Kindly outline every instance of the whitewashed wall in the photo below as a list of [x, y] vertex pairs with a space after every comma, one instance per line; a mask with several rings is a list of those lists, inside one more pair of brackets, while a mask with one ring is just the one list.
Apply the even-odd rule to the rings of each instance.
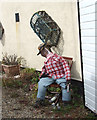
[[[0, 61], [2, 58], [2, 44], [0, 44]], [[1, 9], [0, 11], [0, 21], [2, 17], [1, 16], [2, 16], [1, 13]], [[1, 7], [1, 2], [0, 4], [0, 9]], [[1, 43], [1, 38], [0, 41]]]
[[[77, 4], [76, 2], [72, 2], [71, 0], [68, 2], [68, 0], [62, 0], [65, 2], [55, 2], [57, 1], [53, 2], [29, 2], [26, 0], [26, 2], [2, 2], [1, 7], [2, 14], [1, 21], [4, 27], [5, 31], [5, 38], [3, 41], [4, 45], [0, 42], [1, 47], [2, 45], [3, 52], [6, 52], [10, 54], [14, 54], [14, 53], [20, 56], [23, 56], [26, 60], [28, 68], [29, 67], [36, 68], [37, 70], [41, 70], [42, 65], [43, 67], [44, 58], [40, 57], [42, 56], [37, 56], [38, 49], [37, 48], [40, 43], [42, 43], [42, 42], [39, 38], [34, 32], [30, 26], [30, 20], [33, 14], [38, 11], [41, 10], [45, 10], [56, 22], [60, 27], [63, 33], [62, 36], [61, 43], [59, 49], [60, 50], [62, 51], [61, 54], [63, 56], [73, 57], [72, 76], [72, 78], [80, 81], [82, 80], [81, 69], [80, 57], [80, 53], [78, 29], [78, 25], [77, 8]], [[17, 13], [18, 12], [20, 16], [20, 22], [18, 23], [15, 22], [15, 13]]]
[[82, 49], [83, 65], [84, 84], [85, 94], [85, 105], [89, 108], [94, 112], [97, 113], [97, 71], [96, 73], [97, 69], [97, 48], [96, 50], [97, 46], [97, 4], [96, 0], [80, 0], [79, 5], [80, 3], [80, 16], [81, 26], [80, 24], [81, 28], [81, 35]]

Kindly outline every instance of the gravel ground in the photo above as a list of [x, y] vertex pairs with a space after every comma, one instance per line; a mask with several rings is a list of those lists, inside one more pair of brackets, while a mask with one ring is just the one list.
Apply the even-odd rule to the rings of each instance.
[[1, 80], [0, 81], [0, 120], [2, 117], [2, 91]]
[[72, 104], [67, 107], [66, 108], [62, 106], [62, 103], [60, 103], [61, 105], [61, 109], [59, 110], [53, 109], [51, 105], [47, 102], [48, 104], [44, 107], [37, 108], [33, 108], [32, 104], [33, 104], [34, 101], [35, 103], [35, 98], [33, 98], [32, 93], [34, 91], [25, 90], [22, 88], [21, 87], [17, 88], [6, 87], [2, 87], [2, 118], [30, 118], [28, 119], [33, 118], [69, 118], [67, 119], [72, 118], [86, 118], [91, 115], [93, 118], [94, 116], [94, 114], [90, 113], [92, 112], [85, 108], [84, 107], [82, 102], [82, 98], [80, 98], [76, 97], [76, 100], [74, 104], [72, 100]]
[[[13, 87], [13, 83], [10, 87], [4, 86], [2, 88], [2, 118], [48, 118], [46, 117], [50, 118], [54, 118], [55, 116], [55, 114], [53, 114], [53, 110], [52, 106], [48, 104], [44, 107], [38, 108], [33, 108], [32, 104], [35, 102], [35, 96], [32, 96], [33, 91], [29, 91], [29, 87], [25, 89], [22, 87], [18, 87], [17, 85], [15, 89], [15, 87]], [[4, 75], [3, 77], [5, 77]], [[59, 117], [58, 115], [57, 117]]]
[[70, 118], [83, 117], [87, 115], [88, 115], [88, 114], [87, 110], [82, 107], [83, 108], [79, 107], [76, 107], [76, 109], [72, 108], [72, 106], [69, 106], [65, 111], [65, 109], [59, 112], [55, 110], [54, 111], [51, 105], [44, 106], [46, 107], [37, 108], [33, 108], [32, 104], [33, 99], [31, 98], [32, 92], [33, 91], [25, 92], [24, 91], [24, 90], [20, 88], [19, 89], [3, 88], [2, 91], [3, 91], [2, 94], [2, 118]]
[[[33, 91], [25, 92], [24, 91], [24, 90], [20, 88], [18, 89], [3, 88], [2, 91], [3, 91], [2, 94], [2, 118], [44, 118], [51, 117], [51, 118], [55, 117], [52, 110], [50, 111], [48, 110], [52, 109], [52, 106], [51, 105], [43, 107], [39, 109], [40, 108], [35, 109], [37, 108], [33, 108], [32, 104], [33, 98], [31, 101], [31, 92]], [[52, 113], [52, 117], [51, 115]]]
[[[29, 98], [30, 95], [31, 97], [31, 92], [28, 93], [23, 91], [21, 88], [17, 90], [13, 89], [15, 90], [12, 89], [12, 91], [8, 88], [4, 89], [3, 87], [2, 103], [2, 117], [5, 118], [28, 118], [41, 117], [45, 116], [44, 113], [45, 115], [44, 111], [42, 115], [40, 111], [40, 113], [41, 114], [37, 114], [37, 109], [33, 108], [32, 103], [32, 102]], [[33, 114], [34, 111], [34, 116]], [[10, 95], [9, 93], [10, 91]], [[38, 112], [39, 113], [39, 109]]]
[[[29, 117], [33, 117], [33, 114], [31, 110], [32, 107], [27, 105], [28, 103], [27, 98], [28, 100], [27, 95], [25, 96], [24, 97], [24, 92], [21, 90], [23, 89], [13, 90], [13, 88], [11, 92], [9, 88], [4, 89], [3, 87], [2, 102], [2, 117], [5, 118], [23, 118], [21, 117], [25, 118]], [[15, 93], [17, 92], [18, 94]], [[10, 91], [10, 95], [9, 93]], [[22, 97], [21, 95], [22, 93]]]

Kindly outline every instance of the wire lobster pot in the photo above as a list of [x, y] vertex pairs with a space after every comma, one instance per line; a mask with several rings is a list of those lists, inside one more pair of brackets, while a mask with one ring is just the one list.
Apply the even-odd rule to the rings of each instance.
[[60, 36], [61, 30], [55, 21], [44, 11], [39, 11], [37, 12], [31, 17], [30, 24], [35, 33], [36, 33], [41, 40], [45, 43], [49, 43], [49, 45], [54, 46], [56, 46], [58, 43]]

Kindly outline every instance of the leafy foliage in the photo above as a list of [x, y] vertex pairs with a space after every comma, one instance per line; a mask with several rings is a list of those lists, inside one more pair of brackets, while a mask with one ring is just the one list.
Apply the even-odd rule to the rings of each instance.
[[34, 68], [26, 68], [21, 71], [24, 73], [33, 73], [37, 70]]
[[[10, 92], [8, 93], [12, 99], [14, 99], [19, 98], [17, 99], [21, 106], [21, 103], [24, 104], [28, 107], [32, 105], [32, 101], [35, 101], [36, 99], [37, 92], [38, 88], [38, 83], [37, 85], [39, 74], [40, 76], [40, 72], [39, 72], [32, 68], [26, 68], [21, 71], [20, 78], [14, 79], [16, 78], [4, 78], [3, 76], [2, 80], [2, 83], [3, 87], [8, 87], [6, 88], [6, 92], [8, 90], [7, 88], [10, 88], [11, 91], [15, 90], [15, 92]], [[55, 118], [69, 118], [67, 119], [72, 118], [84, 118], [89, 119], [89, 118], [93, 119], [97, 119], [96, 118], [93, 113], [84, 107], [82, 96], [81, 97], [78, 93], [78, 88], [79, 90], [78, 86], [72, 86], [72, 99], [71, 104], [70, 104], [66, 106], [65, 107], [61, 100], [61, 98], [59, 102], [60, 106], [60, 109], [54, 108], [56, 109], [53, 109], [50, 103], [47, 103], [48, 106], [46, 106], [42, 108], [40, 108], [35, 111], [35, 108], [34, 110], [32, 106], [31, 112], [33, 112], [34, 116], [36, 113], [36, 118], [39, 114], [43, 114], [43, 112], [40, 112], [43, 110], [47, 118], [48, 116], [50, 119], [52, 115]], [[23, 89], [21, 90], [25, 92], [23, 94], [26, 96], [24, 96], [18, 92], [16, 91], [18, 90], [20, 89], [18, 88]], [[30, 87], [30, 84], [32, 89], [31, 91], [28, 91]], [[56, 90], [56, 88], [50, 88], [50, 90]], [[29, 95], [26, 95], [27, 93]], [[25, 91], [26, 89], [26, 93]], [[59, 91], [58, 89], [57, 91]], [[53, 97], [52, 95], [51, 97]]]
[[18, 55], [12, 54], [14, 55], [9, 55], [6, 53], [7, 54], [3, 54], [2, 63], [2, 64], [9, 65], [20, 65], [22, 60], [24, 59], [21, 57], [16, 56]]
[[48, 90], [52, 92], [60, 92], [62, 90], [60, 88], [50, 87], [48, 87]]

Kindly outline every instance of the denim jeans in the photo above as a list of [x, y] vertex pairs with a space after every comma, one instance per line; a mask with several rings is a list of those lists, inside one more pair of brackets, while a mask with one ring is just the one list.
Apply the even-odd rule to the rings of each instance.
[[38, 83], [38, 89], [37, 98], [42, 99], [40, 100], [44, 100], [45, 99], [45, 95], [47, 87], [48, 86], [54, 82], [55, 82], [61, 86], [62, 90], [62, 101], [70, 101], [71, 99], [71, 95], [70, 90], [68, 93], [66, 88], [65, 90], [66, 85], [66, 81], [65, 77], [63, 77], [59, 79], [54, 79], [54, 77], [50, 78], [48, 77], [44, 77], [43, 79], [42, 77]]

